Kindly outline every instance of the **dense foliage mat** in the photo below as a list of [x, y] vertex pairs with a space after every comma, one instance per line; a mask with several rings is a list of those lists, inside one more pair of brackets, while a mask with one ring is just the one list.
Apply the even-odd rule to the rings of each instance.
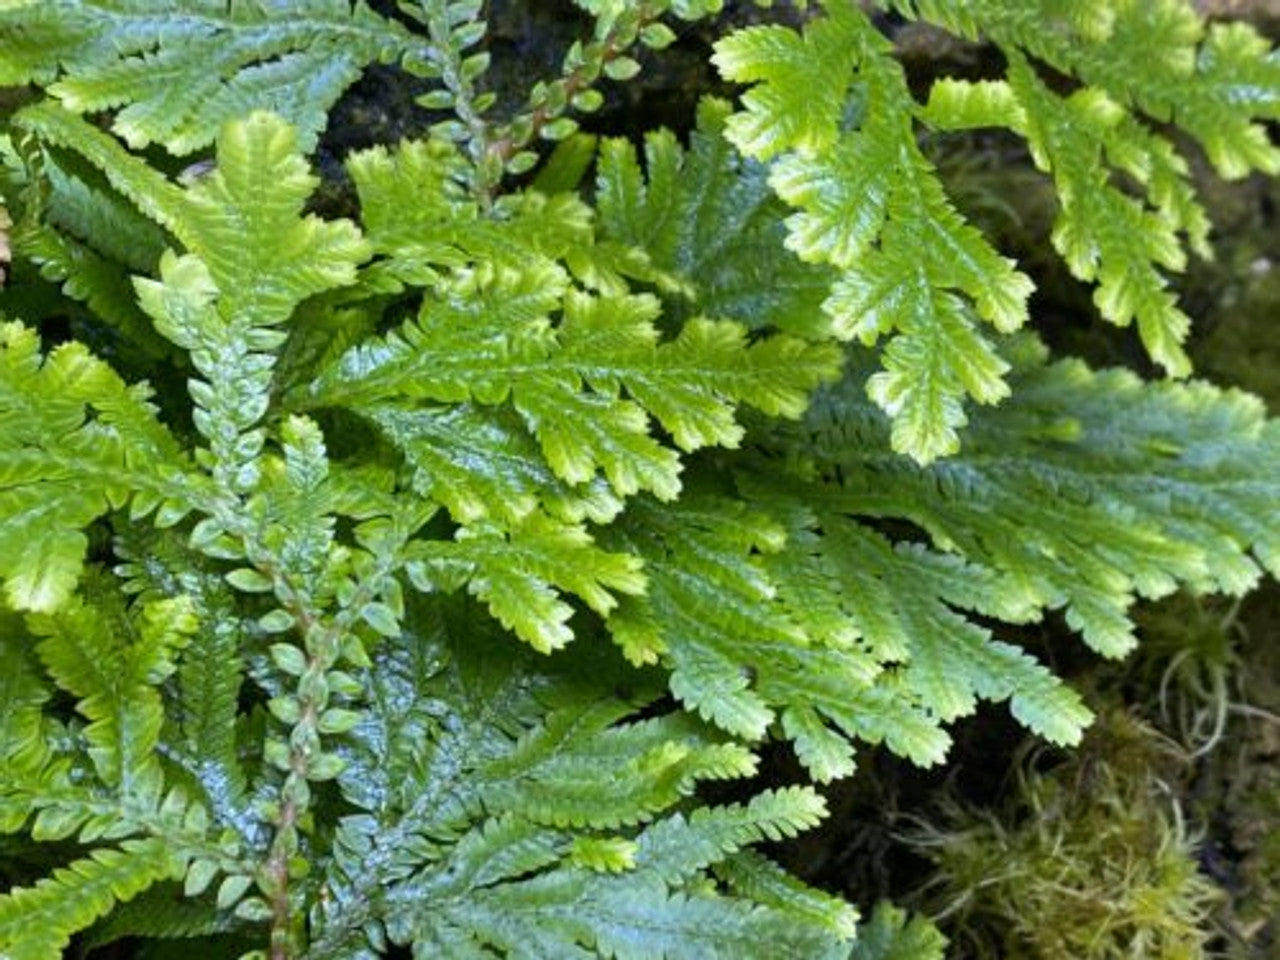
[[[1059, 198], [1052, 244], [1111, 324], [1134, 324], [1155, 365], [1185, 378], [1188, 324], [1167, 279], [1208, 248], [1209, 223], [1182, 151], [1193, 143], [1224, 177], [1280, 170], [1265, 124], [1280, 117], [1280, 61], [1247, 25], [1207, 25], [1181, 0], [893, 2], [885, 8], [999, 48], [999, 79], [939, 79], [918, 100], [885, 32], [857, 3], [827, 0], [791, 25], [758, 23], [720, 39], [713, 61], [742, 101], [704, 100], [687, 144], [661, 129], [632, 142], [576, 132], [602, 101], [598, 83], [628, 81], [679, 26], [720, 12], [716, 0], [578, 0], [587, 34], [504, 120], [486, 83], [485, 26], [476, 0], [401, 0], [394, 17], [357, 2], [20, 1], [0, 4], [0, 83], [29, 86], [6, 101], [0, 145], [0, 312], [0, 761], [0, 956], [34, 960], [129, 939], [197, 938], [201, 955], [370, 958], [400, 945], [423, 957], [939, 957], [944, 943], [930, 924], [883, 903], [860, 924], [854, 907], [801, 883], [752, 846], [812, 828], [827, 811], [813, 783], [698, 787], [752, 777], [768, 741], [788, 742], [814, 784], [853, 774], [858, 750], [877, 744], [924, 767], [946, 762], [951, 722], [995, 701], [1046, 742], [1077, 744], [1092, 711], [1012, 630], [1057, 610], [1096, 654], [1118, 658], [1136, 645], [1131, 604], [1185, 588], [1241, 594], [1280, 569], [1280, 428], [1255, 397], [1198, 381], [1154, 380], [1051, 356], [1030, 328], [1031, 278], [961, 213], [920, 143], [920, 134], [999, 127], [1022, 139]], [[421, 105], [443, 117], [426, 137], [354, 152], [344, 161], [359, 222], [316, 215], [309, 154], [337, 97], [371, 64], [396, 65], [428, 86]]]

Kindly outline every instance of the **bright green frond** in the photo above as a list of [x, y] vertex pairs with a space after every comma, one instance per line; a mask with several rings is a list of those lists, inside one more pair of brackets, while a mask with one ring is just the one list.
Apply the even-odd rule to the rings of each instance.
[[1280, 60], [1254, 27], [1244, 23], [1206, 25], [1193, 5], [1182, 0], [1087, 0], [1065, 3], [1060, 0], [946, 0], [892, 0], [890, 4], [910, 16], [919, 16], [969, 36], [984, 34], [1008, 53], [1021, 50], [1105, 93], [1118, 103], [1136, 108], [1161, 121], [1172, 121], [1197, 138], [1221, 174], [1237, 178], [1257, 168], [1274, 174], [1280, 167], [1280, 150], [1270, 141], [1263, 124], [1280, 116]]
[[[757, 84], [742, 97], [744, 111], [728, 120], [727, 132], [730, 140], [748, 155], [768, 159], [796, 149], [815, 156], [838, 143], [852, 73], [868, 36], [861, 28], [857, 15], [835, 5], [831, 14], [810, 25], [802, 34], [781, 26], [761, 26], [739, 31], [718, 42], [713, 60], [725, 79], [744, 84]], [[877, 46], [882, 49], [888, 44], [881, 40]]]
[[568, 623], [574, 612], [560, 592], [572, 593], [601, 615], [606, 615], [619, 603], [615, 595], [641, 593], [646, 583], [637, 559], [622, 553], [610, 553], [597, 548], [584, 527], [558, 523], [536, 513], [507, 531], [486, 523], [462, 528], [454, 542], [423, 541], [409, 549], [409, 574], [421, 589], [454, 588], [465, 583], [469, 592], [485, 603], [500, 622], [538, 650], [546, 653], [564, 646], [574, 637]]
[[161, 840], [126, 840], [117, 848], [99, 848], [89, 856], [58, 869], [32, 887], [14, 889], [0, 896], [0, 952], [9, 960], [61, 960], [72, 933], [86, 928], [109, 911], [116, 903], [128, 901], [157, 882], [174, 876], [181, 864]]
[[[779, 196], [798, 211], [787, 220], [787, 246], [804, 261], [832, 266], [839, 274], [823, 307], [837, 336], [871, 345], [886, 337], [885, 372], [867, 385], [872, 397], [894, 420], [893, 447], [924, 463], [958, 450], [966, 397], [988, 405], [1007, 397], [1006, 366], [976, 321], [980, 318], [1005, 333], [1023, 324], [1032, 283], [957, 214], [916, 141], [914, 122], [918, 108], [887, 42], [860, 11], [847, 4], [830, 4], [825, 16], [807, 26], [802, 36], [777, 27], [748, 29], [719, 42], [716, 60], [727, 79], [759, 84], [743, 95], [744, 111], [728, 119], [727, 136], [748, 156], [775, 160], [768, 180]], [[802, 74], [792, 61], [803, 58], [816, 75]], [[789, 129], [802, 119], [803, 130]]]
[[1066, 608], [1067, 618], [1099, 652], [1117, 656], [1134, 646], [1133, 628], [1126, 611], [1136, 596], [1160, 597], [1181, 583], [1238, 593], [1255, 583], [1262, 564], [1275, 573], [1280, 552], [1274, 528], [1261, 518], [1273, 516], [1280, 492], [1276, 485], [1280, 433], [1253, 398], [1204, 385], [1146, 384], [1123, 370], [1095, 372], [1075, 361], [1044, 366], [1042, 350], [1025, 343], [1015, 381], [1020, 404], [986, 413], [970, 429], [972, 447], [957, 458], [926, 468], [908, 467], [889, 451], [884, 420], [858, 397], [856, 378], [824, 398], [812, 413], [806, 437], [793, 452], [828, 476], [841, 475], [836, 505], [848, 514], [906, 519], [927, 531], [937, 545], [1012, 579], [1020, 603]]
[[[1180, 271], [1185, 264], [1182, 235], [1197, 252], [1207, 254], [1208, 219], [1189, 181], [1187, 164], [1166, 139], [1152, 133], [1099, 90], [1085, 89], [1065, 98], [1051, 91], [1021, 54], [1011, 51], [1009, 82], [974, 86], [952, 81], [934, 86], [927, 113], [930, 123], [943, 128], [1007, 125], [1027, 139], [1037, 164], [1055, 178], [1060, 208], [1052, 240], [1074, 276], [1097, 283], [1095, 301], [1105, 319], [1122, 326], [1135, 320], [1150, 355], [1173, 375], [1186, 375], [1191, 367], [1182, 349], [1191, 322], [1179, 308], [1160, 270]], [[1142, 186], [1149, 204], [1145, 205], [1098, 171], [1110, 164]]]
[[[691, 451], [707, 445], [735, 446], [743, 433], [733, 417], [738, 406], [752, 406], [769, 414], [796, 417], [804, 410], [810, 389], [835, 377], [840, 358], [835, 350], [781, 334], [748, 343], [745, 329], [727, 321], [689, 320], [674, 339], [662, 341], [657, 327], [658, 302], [649, 296], [594, 296], [572, 290], [563, 296], [538, 273], [503, 271], [468, 282], [466, 292], [475, 298], [464, 312], [449, 302], [425, 302], [418, 320], [393, 333], [354, 348], [312, 381], [308, 406], [350, 405], [401, 399], [441, 403], [467, 401], [487, 406], [510, 402], [539, 444], [548, 466], [565, 485], [585, 490], [601, 472], [620, 498], [646, 489], [667, 500], [679, 492], [679, 456], [651, 434], [650, 416], [670, 434], [679, 448]], [[390, 423], [389, 435], [422, 463], [423, 450], [403, 421]], [[497, 441], [505, 436], [500, 419], [490, 436]], [[462, 498], [463, 518], [479, 509]], [[388, 410], [372, 410], [373, 419], [387, 421]], [[488, 456], [501, 459], [501, 447]], [[480, 474], [478, 467], [458, 472]]]
[[136, 279], [139, 301], [162, 335], [190, 353], [192, 362], [204, 379], [191, 381], [195, 426], [209, 440], [215, 480], [228, 489], [244, 492], [256, 485], [264, 434], [259, 425], [267, 408], [275, 353], [286, 336], [277, 330], [305, 298], [355, 282], [357, 267], [371, 251], [354, 226], [346, 221], [327, 222], [302, 211], [317, 182], [297, 150], [294, 130], [276, 116], [260, 113], [227, 125], [219, 136], [216, 171], [188, 188], [181, 197], [180, 214], [170, 227], [186, 248], [186, 254], [166, 253], [160, 262], [160, 280]]
[[296, 305], [311, 295], [354, 282], [356, 266], [369, 256], [369, 247], [348, 221], [327, 222], [304, 212], [305, 204], [319, 183], [300, 154], [295, 130], [274, 114], [258, 113], [229, 124], [218, 135], [215, 171], [187, 188], [185, 217], [173, 229], [190, 254], [202, 260], [220, 296], [220, 308], [234, 322], [266, 328], [286, 321]]
[[[1280, 150], [1271, 141], [1263, 124], [1280, 116], [1280, 59], [1252, 27], [1242, 23], [1204, 26], [1193, 6], [1180, 0], [1149, 2], [969, 0], [943, 4], [932, 0], [896, 0], [889, 5], [970, 36], [981, 34], [995, 42], [1009, 63], [1008, 82], [939, 81], [932, 89], [925, 120], [943, 129], [1003, 126], [1026, 138], [1037, 166], [1054, 177], [1060, 209], [1052, 240], [1075, 277], [1097, 284], [1095, 302], [1104, 318], [1123, 327], [1135, 319], [1150, 356], [1176, 377], [1187, 375], [1191, 366], [1183, 348], [1191, 322], [1178, 306], [1161, 271], [1180, 271], [1186, 262], [1185, 246], [1206, 257], [1209, 221], [1192, 185], [1187, 163], [1166, 134], [1153, 131], [1137, 114], [1178, 125], [1197, 139], [1221, 174], [1234, 178], [1255, 170], [1280, 172]], [[1068, 97], [1056, 93], [1027, 55], [1079, 79], [1083, 86]]]
[[78, 344], [66, 344], [43, 356], [37, 336], [19, 323], [0, 324], [0, 572], [9, 602], [18, 609], [48, 612], [60, 606], [70, 594], [79, 575], [88, 541], [82, 530], [100, 516], [131, 501], [136, 513], [146, 513], [160, 503], [183, 497], [182, 473], [186, 466], [174, 440], [157, 420], [145, 386], [127, 387], [111, 369]]
[[468, 404], [411, 407], [385, 402], [359, 408], [405, 456], [414, 469], [413, 486], [420, 494], [444, 505], [460, 523], [471, 524], [490, 516], [503, 525], [516, 525], [539, 508], [568, 523], [610, 521], [621, 509], [623, 504], [603, 478], [576, 485], [567, 483], [550, 470], [534, 437], [515, 411], [501, 408], [481, 408]]
[[326, 124], [326, 111], [369, 63], [394, 61], [414, 47], [413, 36], [397, 22], [374, 14], [362, 1], [353, 5], [345, 0], [299, 0], [286, 4], [238, 0], [231, 2], [156, 0], [55, 0], [0, 7], [0, 32], [9, 38], [0, 72], [0, 86], [38, 82], [76, 113], [117, 109], [112, 128], [135, 149], [157, 142], [176, 154], [188, 154], [210, 143], [226, 121], [256, 109], [271, 109], [297, 126], [306, 151]]

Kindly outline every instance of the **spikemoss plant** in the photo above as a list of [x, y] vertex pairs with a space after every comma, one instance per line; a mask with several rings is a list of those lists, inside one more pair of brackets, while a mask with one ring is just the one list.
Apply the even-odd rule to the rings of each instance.
[[[880, 745], [923, 766], [945, 762], [950, 723], [993, 701], [1050, 743], [1074, 745], [1093, 716], [1082, 699], [1005, 629], [1058, 611], [1093, 651], [1119, 657], [1136, 645], [1131, 603], [1186, 587], [1238, 595], [1280, 568], [1280, 427], [1254, 398], [1199, 382], [1153, 381], [1051, 355], [1028, 328], [1031, 278], [953, 205], [917, 135], [1002, 125], [1024, 140], [1059, 200], [1051, 242], [1111, 323], [1133, 325], [1156, 363], [1182, 378], [1189, 321], [1166, 282], [1191, 254], [1207, 255], [1209, 222], [1167, 125], [1182, 128], [1227, 178], [1280, 169], [1265, 123], [1280, 114], [1280, 62], [1247, 26], [1207, 25], [1181, 0], [896, 0], [897, 13], [996, 43], [1008, 67], [996, 81], [940, 80], [918, 101], [889, 40], [859, 3], [826, 0], [800, 29], [764, 23], [721, 38], [713, 59], [741, 101], [704, 100], [687, 143], [664, 130], [634, 140], [574, 138], [578, 119], [600, 108], [600, 83], [626, 81], [685, 24], [719, 12], [717, 0], [578, 0], [587, 32], [511, 114], [496, 116], [479, 0], [400, 0], [397, 18], [345, 0], [10, 0], [0, 5], [0, 83], [29, 85], [0, 137], [0, 190], [12, 218], [13, 270], [0, 301], [0, 776], [0, 825], [34, 866], [0, 896], [0, 951], [7, 960], [56, 958], [72, 943], [193, 936], [210, 952], [256, 942], [274, 960], [371, 957], [405, 948], [422, 957], [843, 957], [852, 950], [939, 949], [929, 927], [883, 907], [856, 947], [856, 910], [781, 871], [752, 845], [812, 827], [826, 811], [814, 784], [775, 784], [728, 805], [707, 802], [698, 784], [752, 775], [763, 742], [786, 741], [816, 783], [853, 774], [858, 750]], [[360, 222], [316, 215], [309, 157], [330, 104], [368, 63], [396, 64], [428, 84], [421, 104], [446, 116], [425, 138], [358, 151], [345, 159]]]

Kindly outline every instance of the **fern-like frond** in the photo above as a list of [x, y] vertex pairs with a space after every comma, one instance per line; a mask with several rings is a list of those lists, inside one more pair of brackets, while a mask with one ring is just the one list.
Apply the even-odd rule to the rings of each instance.
[[[804, 787], [764, 794], [743, 805], [667, 814], [703, 778], [740, 776], [755, 769], [751, 754], [688, 717], [670, 713], [639, 720], [632, 715], [657, 694], [648, 676], [618, 669], [604, 649], [583, 645], [578, 659], [559, 668], [533, 664], [491, 646], [493, 638], [471, 627], [458, 637], [417, 635], [416, 626], [456, 632], [465, 605], [435, 603], [410, 618], [416, 629], [379, 655], [371, 678], [374, 709], [354, 731], [340, 785], [361, 812], [344, 820], [327, 882], [333, 894], [318, 915], [313, 957], [348, 957], [388, 940], [449, 956], [482, 956], [497, 951], [533, 951], [557, 957], [664, 957], [740, 955], [751, 943], [754, 955], [824, 956], [851, 933], [739, 896], [709, 894], [704, 871], [758, 838], [789, 836], [811, 825], [826, 812], [820, 798]], [[617, 695], [600, 696], [600, 682], [616, 683]], [[610, 790], [599, 790], [600, 770], [610, 772]]]
[[127, 387], [112, 370], [77, 343], [63, 345], [42, 357], [37, 336], [19, 323], [0, 324], [0, 571], [10, 603], [20, 610], [53, 611], [67, 599], [78, 578], [87, 544], [83, 529], [109, 510], [132, 502], [134, 512], [142, 515], [161, 505], [174, 504], [179, 516], [186, 511], [183, 472], [188, 468], [176, 442], [157, 420], [145, 385]]
[[60, 727], [46, 712], [45, 705], [54, 697], [54, 690], [43, 675], [30, 647], [30, 643], [16, 617], [0, 610], [0, 653], [6, 666], [0, 674], [0, 700], [6, 707], [0, 714], [0, 791], [0, 834], [11, 834], [22, 828], [32, 811], [31, 792], [22, 787], [52, 781], [65, 781], [66, 768], [51, 770], [54, 757], [54, 743]]
[[509, 401], [539, 442], [549, 467], [570, 485], [589, 484], [601, 471], [620, 497], [648, 489], [668, 500], [679, 491], [678, 455], [650, 434], [650, 415], [668, 431], [681, 449], [694, 450], [710, 444], [735, 446], [743, 433], [732, 415], [739, 404], [794, 418], [804, 407], [809, 389], [833, 376], [839, 360], [832, 350], [783, 335], [748, 344], [741, 325], [697, 319], [688, 322], [674, 340], [662, 341], [655, 325], [658, 303], [648, 296], [598, 297], [571, 290], [560, 298], [554, 279], [532, 272], [500, 272], [472, 280], [453, 296], [468, 305], [462, 311], [449, 302], [424, 302], [419, 319], [389, 336], [355, 348], [313, 380], [306, 403], [313, 406], [362, 404], [394, 399], [497, 405]]
[[[1052, 240], [1075, 277], [1097, 284], [1094, 300], [1105, 319], [1123, 326], [1134, 320], [1150, 355], [1173, 375], [1186, 376], [1191, 365], [1182, 347], [1191, 326], [1161, 272], [1182, 270], [1187, 247], [1207, 257], [1208, 219], [1190, 179], [1187, 163], [1168, 137], [1144, 124], [1140, 114], [1176, 124], [1196, 138], [1223, 176], [1239, 177], [1255, 169], [1280, 172], [1280, 149], [1272, 144], [1263, 124], [1280, 116], [1280, 61], [1268, 43], [1246, 24], [1205, 26], [1191, 5], [1180, 0], [1143, 3], [971, 0], [957, 4], [898, 0], [892, 6], [974, 38], [980, 33], [998, 44], [1009, 64], [1007, 80], [973, 84], [945, 79], [934, 85], [924, 120], [943, 129], [1003, 126], [1026, 138], [1037, 166], [1054, 177], [1060, 209]], [[1031, 63], [1028, 55], [1080, 80], [1084, 85], [1069, 96], [1058, 94]], [[1121, 186], [1121, 175], [1138, 193]]]
[[1016, 408], [993, 410], [974, 423], [972, 449], [958, 458], [923, 469], [905, 465], [888, 450], [884, 419], [858, 396], [856, 378], [825, 397], [814, 410], [804, 440], [790, 448], [793, 457], [837, 482], [838, 492], [827, 502], [852, 515], [906, 519], [927, 531], [937, 545], [1014, 581], [1022, 602], [1066, 610], [1067, 619], [1099, 652], [1116, 657], [1135, 644], [1127, 609], [1136, 596], [1160, 597], [1180, 583], [1239, 594], [1256, 582], [1262, 565], [1274, 573], [1280, 568], [1280, 542], [1269, 520], [1279, 499], [1280, 430], [1253, 397], [1203, 384], [1145, 384], [1129, 372], [1114, 370], [1096, 372], [1072, 361], [1045, 366], [1044, 350], [1031, 341], [1021, 345], [1016, 380], [1021, 399]]
[[752, 849], [744, 849], [714, 865], [714, 875], [733, 890], [750, 899], [807, 918], [830, 931], [843, 941], [854, 935], [861, 941], [862, 931], [855, 926], [859, 918], [857, 912], [843, 899], [810, 887], [762, 854]]
[[[993, 639], [989, 630], [967, 618], [962, 611], [1008, 622], [1025, 622], [1039, 612], [1018, 581], [909, 542], [892, 545], [887, 538], [843, 513], [823, 486], [807, 488], [792, 481], [779, 483], [744, 476], [739, 480], [744, 495], [788, 520], [788, 548], [770, 558], [770, 570], [783, 601], [800, 614], [817, 608], [839, 632], [836, 636], [869, 648], [880, 662], [895, 665], [878, 680], [943, 723], [972, 713], [978, 700], [1009, 701], [1013, 716], [1035, 733], [1059, 745], [1076, 744], [1092, 715], [1074, 691], [1017, 646]], [[819, 717], [798, 704], [784, 719], [784, 727], [795, 740], [797, 752], [815, 774], [825, 778], [851, 771], [851, 758], [835, 752]]]
[[562, 288], [570, 277], [588, 288], [616, 294], [626, 292], [627, 277], [668, 286], [673, 282], [634, 248], [597, 238], [592, 210], [572, 190], [548, 195], [535, 191], [505, 196], [492, 210], [485, 211], [464, 189], [471, 174], [466, 160], [454, 146], [435, 140], [405, 142], [394, 150], [378, 147], [351, 155], [346, 164], [360, 199], [362, 224], [375, 252], [385, 258], [370, 271], [369, 281], [434, 287], [447, 271], [475, 263], [540, 276], [547, 289]]
[[596, 193], [602, 236], [644, 251], [655, 267], [679, 281], [683, 296], [668, 301], [677, 315], [696, 312], [709, 317], [737, 320], [754, 328], [774, 328], [818, 340], [831, 335], [831, 319], [820, 310], [833, 278], [829, 269], [785, 255], [784, 209], [767, 182], [768, 167], [741, 157], [724, 136], [730, 109], [726, 102], [707, 97], [699, 105], [698, 124], [685, 151], [668, 130], [653, 132], [645, 138], [643, 173], [635, 148], [623, 139], [604, 140], [600, 148]]
[[910, 916], [903, 910], [886, 901], [876, 904], [870, 920], [860, 927], [851, 960], [944, 960], [947, 940], [929, 920], [921, 916]]
[[[678, 506], [659, 509], [639, 501], [603, 540], [642, 557], [649, 586], [643, 597], [624, 598], [608, 622], [614, 639], [634, 663], [660, 662], [671, 671], [671, 690], [682, 703], [725, 730], [750, 739], [760, 739], [775, 722], [799, 745], [802, 758], [818, 777], [828, 778], [851, 770], [852, 738], [881, 743], [923, 765], [940, 761], [950, 741], [935, 717], [908, 697], [891, 695], [876, 682], [891, 653], [852, 642], [857, 633], [846, 612], [833, 610], [829, 597], [813, 606], [785, 593], [771, 570], [768, 556], [779, 553], [778, 569], [787, 574], [786, 528], [764, 511], [726, 497], [685, 497]], [[812, 596], [826, 592], [814, 582]]]
[[1162, 122], [1172, 121], [1195, 137], [1223, 176], [1240, 177], [1252, 170], [1280, 172], [1280, 150], [1270, 141], [1264, 123], [1280, 118], [1280, 63], [1271, 46], [1253, 26], [1242, 22], [1205, 24], [1200, 13], [1186, 0], [1158, 0], [1148, 3], [1089, 0], [1068, 3], [1063, 0], [945, 0], [891, 0], [887, 3], [909, 16], [919, 16], [968, 37], [986, 36], [1007, 52], [1019, 49], [1059, 70], [1101, 90], [1118, 103], [1134, 107]]
[[[1147, 130], [1099, 90], [1085, 89], [1065, 98], [1051, 91], [1020, 53], [1011, 52], [1009, 81], [968, 84], [957, 81], [938, 82], [932, 90], [926, 118], [943, 130], [973, 126], [1009, 126], [1028, 140], [1038, 166], [1054, 175], [1061, 210], [1052, 240], [1074, 276], [1097, 283], [1095, 300], [1104, 318], [1123, 327], [1136, 318], [1139, 331], [1151, 357], [1175, 375], [1187, 375], [1191, 366], [1182, 348], [1191, 320], [1179, 309], [1160, 269], [1182, 270], [1186, 259], [1180, 232], [1201, 255], [1207, 255], [1208, 220], [1189, 182], [1187, 164], [1165, 139]], [[1097, 173], [1107, 161], [1144, 186], [1148, 206]]]
[[[59, 957], [70, 935], [89, 926], [114, 907], [164, 879], [180, 879], [193, 857], [233, 858], [236, 847], [210, 838], [206, 810], [178, 788], [169, 787], [158, 750], [163, 719], [162, 686], [197, 626], [186, 598], [153, 601], [127, 612], [97, 578], [87, 586], [92, 605], [78, 596], [55, 613], [26, 617], [38, 639], [34, 647], [45, 670], [38, 666], [27, 631], [11, 619], [0, 620], [0, 648], [6, 655], [6, 721], [0, 725], [0, 829], [11, 831], [27, 825], [35, 842], [59, 841], [72, 836], [88, 847], [84, 856], [30, 887], [15, 887], [0, 896], [0, 954], [9, 957]], [[31, 715], [30, 708], [48, 701], [58, 689], [72, 695], [88, 725], [58, 723], [49, 714]]]
[[757, 84], [743, 96], [743, 111], [728, 119], [727, 137], [748, 156], [774, 161], [769, 181], [779, 196], [798, 211], [788, 219], [788, 246], [803, 260], [832, 266], [840, 273], [824, 306], [836, 335], [871, 345], [885, 339], [884, 371], [867, 383], [872, 396], [894, 419], [894, 447], [924, 463], [958, 449], [966, 397], [988, 405], [1007, 397], [1006, 365], [975, 321], [975, 314], [1005, 333], [1024, 323], [1031, 282], [958, 215], [916, 142], [913, 122], [918, 109], [888, 42], [854, 5], [834, 3], [801, 34], [777, 26], [742, 29], [718, 44], [715, 60], [726, 79]]
[[537, 513], [509, 529], [479, 522], [461, 529], [454, 541], [422, 541], [407, 548], [408, 573], [418, 587], [426, 592], [438, 587], [455, 589], [465, 584], [470, 593], [487, 604], [496, 619], [535, 648], [546, 653], [566, 645], [574, 636], [568, 622], [574, 611], [561, 595], [561, 590], [582, 598], [595, 612], [606, 616], [617, 604], [615, 593], [634, 594], [642, 592], [646, 583], [637, 559], [622, 553], [611, 553], [597, 548], [584, 527], [552, 521]]
[[99, 848], [90, 855], [58, 869], [32, 887], [14, 889], [0, 896], [0, 952], [11, 960], [61, 960], [72, 933], [85, 928], [104, 915], [117, 903], [128, 901], [157, 882], [181, 874], [182, 862], [160, 839], [125, 840], [116, 848]]
[[111, 609], [74, 601], [53, 614], [33, 618], [33, 629], [41, 638], [38, 649], [41, 660], [60, 687], [77, 697], [79, 710], [90, 722], [83, 732], [97, 774], [106, 786], [118, 789], [123, 797], [147, 806], [157, 803], [164, 783], [157, 753], [164, 708], [155, 685], [173, 671], [176, 648], [185, 645], [197, 624], [185, 600], [174, 599], [148, 608], [135, 639], [122, 634], [128, 621], [121, 610], [111, 617]]
[[[745, 154], [772, 162], [771, 185], [798, 212], [789, 219], [789, 246], [803, 259], [835, 266], [841, 273], [824, 305], [836, 334], [871, 344], [885, 339], [882, 373], [866, 381], [871, 397], [894, 419], [893, 446], [923, 463], [957, 450], [966, 398], [990, 405], [1006, 396], [1008, 367], [970, 315], [974, 313], [1006, 333], [1023, 323], [1031, 283], [956, 214], [914, 140], [916, 119], [946, 130], [1003, 125], [1027, 138], [1037, 165], [1055, 178], [1061, 209], [1053, 240], [1074, 275], [1097, 285], [1095, 300], [1104, 318], [1122, 326], [1134, 321], [1151, 356], [1175, 376], [1190, 372], [1183, 345], [1190, 326], [1162, 272], [1183, 269], [1187, 246], [1204, 257], [1208, 220], [1190, 183], [1187, 164], [1167, 136], [1146, 126], [1137, 114], [1180, 125], [1199, 140], [1223, 174], [1280, 170], [1280, 154], [1262, 125], [1280, 114], [1280, 75], [1270, 46], [1247, 25], [1204, 27], [1197, 13], [1183, 0], [1142, 3], [976, 0], [953, 4], [924, 0], [891, 0], [882, 4], [962, 34], [994, 40], [1009, 62], [1008, 81], [938, 81], [924, 111], [914, 100], [887, 41], [854, 6], [833, 2], [801, 33], [775, 26], [744, 29], [717, 44], [716, 61], [726, 78], [752, 86], [726, 134]], [[1083, 86], [1068, 97], [1055, 92], [1030, 57], [1077, 78]]]
[[215, 482], [227, 489], [244, 492], [255, 487], [260, 471], [256, 462], [266, 437], [259, 424], [266, 412], [275, 353], [285, 338], [277, 329], [305, 298], [354, 281], [356, 266], [368, 257], [368, 247], [349, 221], [326, 222], [302, 210], [317, 182], [299, 153], [292, 128], [273, 115], [256, 114], [244, 121], [227, 125], [218, 139], [217, 171], [185, 190], [172, 230], [188, 251], [182, 255], [168, 252], [160, 262], [160, 281], [137, 280], [138, 299], [162, 335], [187, 351], [204, 380], [191, 382], [197, 429], [209, 440]]
[[15, 128], [37, 137], [42, 145], [62, 148], [75, 154], [102, 174], [113, 188], [135, 206], [138, 212], [171, 232], [184, 216], [183, 190], [140, 157], [130, 152], [114, 137], [53, 101], [44, 100], [23, 108], [13, 118]]
[[238, 752], [237, 738], [239, 698], [243, 668], [241, 649], [247, 629], [236, 610], [232, 592], [216, 569], [197, 555], [175, 531], [130, 528], [118, 535], [114, 549], [121, 562], [112, 571], [121, 579], [123, 591], [145, 604], [180, 598], [191, 607], [201, 627], [177, 653], [177, 698], [169, 713], [178, 729], [162, 733], [166, 755], [193, 776], [203, 791], [203, 798], [217, 822], [234, 824], [244, 832], [248, 829], [241, 800], [248, 783]]
[[159, 142], [175, 154], [188, 154], [210, 143], [226, 122], [256, 109], [270, 109], [294, 122], [308, 151], [325, 125], [327, 110], [368, 64], [394, 62], [416, 46], [413, 35], [396, 21], [377, 15], [363, 2], [344, 0], [304, 0], [283, 4], [252, 0], [181, 2], [174, 0], [57, 0], [6, 4], [0, 15], [0, 31], [8, 38], [0, 85], [38, 83], [77, 113], [117, 109], [112, 128], [135, 149]]
[[[130, 344], [144, 349], [153, 359], [164, 354], [156, 346], [163, 345], [136, 304], [125, 270], [153, 270], [165, 243], [163, 233], [109, 185], [100, 173], [71, 154], [30, 138], [19, 138], [17, 149], [3, 152], [4, 174], [16, 223], [12, 236], [14, 257], [34, 263], [46, 279], [60, 284], [67, 297], [87, 303], [96, 316], [110, 323]], [[35, 319], [17, 303], [14, 313]]]

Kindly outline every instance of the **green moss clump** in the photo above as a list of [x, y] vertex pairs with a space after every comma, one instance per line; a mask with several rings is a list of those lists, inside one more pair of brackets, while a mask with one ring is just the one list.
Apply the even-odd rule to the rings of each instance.
[[961, 957], [1043, 960], [1196, 960], [1205, 956], [1212, 929], [1211, 912], [1222, 891], [1198, 870], [1195, 839], [1185, 826], [1173, 784], [1182, 765], [1180, 750], [1153, 730], [1122, 711], [1102, 716], [1077, 757], [1046, 772], [1037, 770], [1034, 757], [1024, 764], [1018, 788], [1003, 811], [978, 811], [953, 804], [930, 824], [918, 827], [905, 839], [937, 868], [923, 893], [926, 909], [932, 910]]

